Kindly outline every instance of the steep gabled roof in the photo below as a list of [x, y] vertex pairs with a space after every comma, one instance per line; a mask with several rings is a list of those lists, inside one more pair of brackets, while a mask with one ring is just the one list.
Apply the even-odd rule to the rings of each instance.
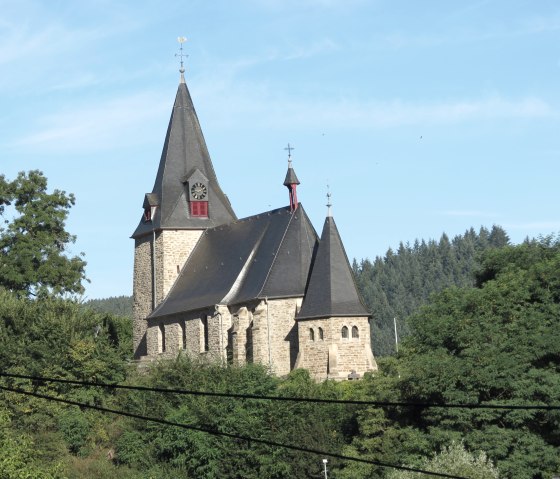
[[310, 268], [318, 240], [317, 235], [301, 205], [292, 213], [288, 207], [263, 213], [206, 230], [201, 237], [165, 300], [150, 314], [151, 318], [211, 307], [218, 304], [239, 304], [255, 299], [303, 296], [308, 282]]
[[[150, 222], [141, 221], [132, 236], [137, 237], [156, 229], [195, 229], [211, 227], [235, 220], [236, 216], [227, 198], [219, 186], [188, 88], [182, 81], [179, 85], [168, 128], [156, 178], [151, 195], [158, 200], [156, 202], [159, 206]], [[186, 185], [181, 181], [196, 168], [208, 179], [209, 218], [190, 217], [187, 201]]]
[[315, 260], [313, 264], [309, 285], [300, 310], [297, 319], [303, 319], [354, 316], [371, 316], [362, 302], [356, 287], [350, 265], [333, 217], [328, 216], [325, 221]]

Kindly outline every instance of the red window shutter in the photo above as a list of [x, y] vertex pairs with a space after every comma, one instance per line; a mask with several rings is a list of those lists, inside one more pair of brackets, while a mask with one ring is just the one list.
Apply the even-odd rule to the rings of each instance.
[[191, 203], [190, 201], [190, 206], [191, 216], [196, 217], [208, 217], [208, 202], [204, 201], [192, 201]]

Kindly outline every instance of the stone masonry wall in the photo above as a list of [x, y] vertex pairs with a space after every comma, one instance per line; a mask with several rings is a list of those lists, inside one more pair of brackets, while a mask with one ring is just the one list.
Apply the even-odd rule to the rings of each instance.
[[254, 309], [252, 313], [253, 318], [252, 337], [253, 362], [269, 365], [273, 373], [280, 376], [288, 374], [294, 368], [298, 347], [298, 334], [295, 316], [301, 304], [301, 298], [288, 298], [284, 299], [271, 299], [267, 301], [261, 301]]
[[152, 237], [149, 235], [135, 240], [134, 266], [133, 275], [133, 350], [135, 359], [147, 355], [146, 342], [146, 335], [147, 325], [145, 318], [152, 312]]
[[[327, 319], [302, 320], [298, 322], [300, 357], [299, 355], [298, 367], [307, 368], [315, 379], [322, 380], [327, 378], [336, 379], [348, 379], [348, 375], [353, 371], [362, 376], [365, 372], [378, 370], [371, 348], [369, 320], [365, 317], [336, 317]], [[352, 329], [355, 325], [358, 329], [359, 338], [352, 338]], [[342, 338], [342, 329], [345, 325], [348, 329], [348, 338]], [[320, 327], [323, 331], [323, 339], [320, 338]], [[313, 329], [313, 340], [309, 331]]]
[[[145, 318], [153, 311], [153, 291], [154, 283], [152, 279], [153, 237], [151, 234], [135, 240], [134, 276], [133, 281], [133, 334], [134, 356], [138, 358], [149, 355], [154, 351], [153, 346], [148, 347], [146, 333], [148, 326]], [[155, 272], [156, 306], [163, 301], [196, 244], [202, 233], [202, 230], [166, 230], [156, 233], [155, 250]]]
[[[225, 362], [227, 357], [226, 353], [228, 332], [231, 327], [231, 316], [226, 306], [220, 306], [216, 312], [214, 309], [197, 311], [172, 315], [164, 318], [157, 318], [148, 320], [147, 342], [147, 353], [149, 357], [154, 358], [168, 359], [176, 357], [180, 353], [187, 354], [193, 357], [203, 358]], [[204, 320], [208, 325], [208, 337], [205, 338]], [[163, 350], [162, 331], [165, 338], [165, 350]]]
[[156, 247], [157, 263], [159, 272], [158, 277], [157, 293], [158, 297], [158, 304], [164, 299], [173, 285], [190, 254], [201, 236], [203, 230], [163, 230], [158, 236], [156, 243]]

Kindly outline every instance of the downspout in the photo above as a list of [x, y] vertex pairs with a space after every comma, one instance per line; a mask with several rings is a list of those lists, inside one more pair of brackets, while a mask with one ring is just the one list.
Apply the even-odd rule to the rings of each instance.
[[153, 291], [152, 298], [153, 306], [152, 310], [155, 310], [156, 306], [157, 299], [156, 288], [156, 232], [154, 228], [153, 232], [152, 245], [152, 293]]
[[268, 346], [268, 350], [269, 368], [272, 369], [271, 351], [270, 326], [269, 310], [268, 297], [265, 296], [264, 300], [267, 307], [266, 312], [267, 310], [267, 326]]

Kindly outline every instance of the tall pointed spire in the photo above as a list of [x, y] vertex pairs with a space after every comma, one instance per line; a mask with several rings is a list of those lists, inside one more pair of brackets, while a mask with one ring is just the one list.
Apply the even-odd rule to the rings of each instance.
[[293, 211], [297, 208], [298, 204], [297, 195], [297, 187], [300, 183], [298, 179], [292, 166], [291, 153], [294, 148], [288, 142], [288, 146], [284, 149], [288, 151], [288, 170], [283, 184], [287, 187], [289, 191], [290, 205], [290, 210]]
[[[156, 178], [152, 192], [146, 195], [144, 203], [145, 213], [132, 237], [138, 237], [154, 230], [165, 229], [202, 229], [226, 223], [237, 219], [228, 199], [220, 188], [188, 88], [182, 73], [171, 115]], [[151, 207], [151, 213], [147, 213], [147, 206]], [[195, 199], [204, 201], [192, 201]]]

